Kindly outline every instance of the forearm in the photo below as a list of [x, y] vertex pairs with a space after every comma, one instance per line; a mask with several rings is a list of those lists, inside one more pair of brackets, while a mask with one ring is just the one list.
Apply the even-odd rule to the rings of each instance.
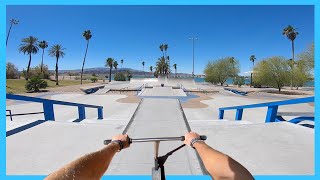
[[119, 145], [114, 143], [110, 144], [99, 151], [91, 153], [87, 155], [83, 156], [76, 160], [66, 165], [60, 169], [46, 177], [45, 179], [48, 180], [65, 180], [74, 178], [77, 179], [88, 179], [97, 180], [101, 178], [107, 169], [113, 157], [118, 150], [119, 149]]
[[194, 144], [194, 146], [198, 152], [206, 168], [212, 177], [216, 180], [250, 180], [254, 179], [248, 170], [240, 164], [228, 156], [220, 152], [215, 150], [203, 142], [198, 142]]

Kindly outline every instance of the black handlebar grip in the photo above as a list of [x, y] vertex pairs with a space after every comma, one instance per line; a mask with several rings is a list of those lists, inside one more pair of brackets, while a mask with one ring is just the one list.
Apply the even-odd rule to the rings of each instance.
[[[207, 138], [208, 137], [204, 135], [200, 135], [200, 139], [202, 140], [206, 140]], [[181, 136], [181, 141], [184, 141], [185, 140], [185, 136]]]
[[[110, 139], [106, 140], [104, 140], [104, 145], [109, 145], [107, 144], [111, 143], [112, 140]], [[132, 139], [130, 137], [129, 139], [129, 144], [133, 143], [132, 142]]]

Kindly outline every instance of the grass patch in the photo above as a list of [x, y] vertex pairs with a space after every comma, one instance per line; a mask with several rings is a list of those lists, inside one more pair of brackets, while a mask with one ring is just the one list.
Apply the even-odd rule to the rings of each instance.
[[[6, 91], [7, 93], [18, 94], [23, 93], [27, 93], [27, 91], [25, 88], [26, 80], [22, 79], [7, 79], [6, 82]], [[48, 84], [48, 88], [54, 88], [66, 86], [80, 85], [80, 80], [59, 80], [59, 86], [55, 85], [55, 81], [47, 80], [46, 80]], [[83, 84], [87, 84], [92, 83], [89, 81], [83, 81]]]

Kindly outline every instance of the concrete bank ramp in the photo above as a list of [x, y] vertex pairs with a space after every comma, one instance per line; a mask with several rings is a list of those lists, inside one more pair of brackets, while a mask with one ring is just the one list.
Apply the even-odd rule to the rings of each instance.
[[140, 95], [141, 96], [187, 96], [185, 92], [181, 89], [174, 89], [171, 87], [155, 87], [151, 88], [147, 88], [143, 89]]
[[[130, 124], [126, 129], [124, 133], [129, 134], [131, 138], [144, 138], [161, 137], [182, 136], [188, 131], [178, 99], [153, 99], [149, 98], [147, 99], [143, 99], [134, 116]], [[124, 150], [115, 156], [106, 174], [119, 175], [151, 175], [151, 168], [154, 167], [154, 142], [148, 142], [146, 143], [133, 143], [129, 149]], [[177, 175], [201, 175], [202, 171], [195, 152], [191, 147], [184, 147], [169, 157], [165, 165], [166, 174]], [[163, 155], [184, 143], [179, 141], [172, 142], [160, 142], [159, 155]]]

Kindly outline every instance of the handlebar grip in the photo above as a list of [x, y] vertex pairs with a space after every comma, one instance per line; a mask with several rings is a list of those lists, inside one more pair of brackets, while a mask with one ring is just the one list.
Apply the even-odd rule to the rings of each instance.
[[[207, 138], [208, 137], [204, 135], [200, 135], [200, 139], [202, 140], [206, 140]], [[181, 141], [184, 141], [185, 140], [185, 136], [181, 136]]]
[[[104, 140], [104, 145], [106, 145], [110, 144], [112, 140], [110, 139], [106, 140]], [[129, 144], [133, 143], [132, 142], [132, 139], [130, 137], [129, 139]]]

